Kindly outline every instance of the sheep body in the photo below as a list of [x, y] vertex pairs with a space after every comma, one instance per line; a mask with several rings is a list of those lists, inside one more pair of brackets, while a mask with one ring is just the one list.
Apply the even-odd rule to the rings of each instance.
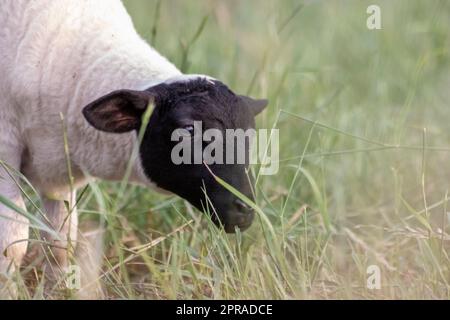
[[[133, 133], [116, 135], [102, 132], [91, 127], [82, 116], [82, 108], [90, 102], [107, 93], [120, 88], [141, 89], [168, 79], [182, 79], [183, 75], [177, 68], [142, 40], [135, 30], [131, 20], [120, 0], [3, 0], [0, 10], [0, 97], [0, 159], [14, 169], [22, 172], [42, 194], [45, 208], [49, 208], [49, 217], [56, 223], [61, 220], [63, 210], [53, 203], [54, 199], [69, 199], [73, 197], [69, 191], [69, 175], [64, 140], [64, 131], [67, 135], [72, 173], [76, 186], [85, 182], [85, 171], [93, 176], [111, 180], [122, 179], [137, 136]], [[28, 238], [28, 228], [26, 219], [0, 204], [0, 253], [7, 249], [7, 258], [0, 254], [0, 273], [5, 272], [12, 261], [19, 265], [26, 251], [26, 242], [10, 245], [15, 241]], [[25, 208], [20, 191], [5, 169], [0, 168], [0, 194], [12, 200], [20, 207]], [[152, 184], [143, 173], [139, 158], [135, 160], [130, 180], [148, 185]], [[76, 217], [72, 224], [76, 229]]]
[[[23, 171], [39, 188], [49, 192], [60, 190], [63, 185], [67, 185], [67, 168], [63, 149], [61, 112], [65, 118], [70, 150], [70, 158], [73, 163], [76, 177], [81, 176], [81, 170], [86, 170], [93, 175], [111, 179], [119, 178], [123, 168], [123, 157], [129, 156], [129, 151], [122, 147], [129, 144], [119, 140], [134, 138], [132, 134], [113, 137], [91, 128], [81, 116], [82, 107], [104, 94], [119, 88], [139, 89], [181, 74], [174, 66], [149, 46], [138, 36], [128, 15], [120, 1], [90, 0], [75, 1], [71, 0], [46, 0], [37, 2], [9, 0], [2, 7], [0, 15], [5, 29], [0, 37], [0, 50], [6, 58], [0, 67], [3, 75], [2, 96], [8, 96], [6, 106], [1, 107], [15, 119], [16, 128], [9, 128], [26, 150]], [[94, 154], [100, 159], [88, 159]]]

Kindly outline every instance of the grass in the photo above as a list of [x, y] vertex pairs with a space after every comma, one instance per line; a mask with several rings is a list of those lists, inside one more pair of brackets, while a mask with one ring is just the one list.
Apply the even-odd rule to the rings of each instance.
[[[270, 106], [258, 119], [258, 128], [280, 128], [280, 170], [276, 176], [258, 176], [256, 206], [259, 215], [252, 227], [244, 233], [228, 235], [214, 227], [208, 219], [179, 198], [162, 196], [139, 187], [119, 183], [91, 182], [78, 203], [82, 232], [78, 258], [84, 273], [82, 292], [55, 289], [50, 298], [246, 299], [450, 299], [450, 214], [449, 210], [450, 152], [450, 115], [448, 111], [450, 78], [450, 5], [445, 1], [381, 0], [382, 30], [371, 31], [366, 28], [366, 7], [374, 2], [354, 0], [342, 2], [308, 1], [161, 1], [127, 0], [126, 5], [141, 35], [185, 72], [208, 74], [225, 81], [234, 91], [270, 99]], [[367, 289], [367, 267], [375, 264], [381, 269], [381, 290]], [[42, 290], [31, 290], [21, 285], [20, 298], [42, 298]], [[29, 204], [30, 213], [38, 211]]]

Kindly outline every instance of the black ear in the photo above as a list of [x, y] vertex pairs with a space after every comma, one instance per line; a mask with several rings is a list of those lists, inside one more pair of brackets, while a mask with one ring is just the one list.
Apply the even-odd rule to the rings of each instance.
[[154, 97], [147, 91], [119, 90], [108, 94], [96, 100], [85, 107], [82, 112], [87, 121], [95, 128], [102, 131], [114, 133], [122, 133], [132, 131], [140, 128], [141, 124], [141, 119], [149, 103], [154, 102]]
[[254, 99], [246, 96], [240, 95], [242, 96], [239, 96], [242, 102], [250, 108], [255, 116], [264, 110], [265, 108], [268, 104], [268, 100], [266, 99]]

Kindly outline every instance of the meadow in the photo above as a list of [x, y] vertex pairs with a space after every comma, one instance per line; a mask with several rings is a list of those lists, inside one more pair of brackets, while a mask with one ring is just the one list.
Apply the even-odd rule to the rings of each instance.
[[[126, 0], [125, 4], [140, 34], [185, 73], [208, 74], [221, 80], [236, 92], [270, 100], [269, 107], [258, 117], [257, 128], [279, 128], [279, 172], [275, 175], [258, 175], [258, 165], [252, 168], [257, 180], [256, 186], [258, 213], [250, 230], [230, 235], [216, 228], [207, 217], [176, 196], [165, 196], [133, 185], [93, 181], [78, 194], [82, 244], [73, 255], [73, 263], [83, 266], [81, 291], [56, 286], [49, 298], [157, 299], [450, 299], [450, 111], [450, 2], [434, 0], [321, 1], [267, 0], [224, 1]], [[381, 7], [382, 30], [368, 30], [366, 7], [375, 3]], [[32, 291], [23, 282], [19, 286], [20, 298], [43, 298], [44, 281], [38, 281]], [[380, 289], [367, 288], [368, 266], [380, 268]]]

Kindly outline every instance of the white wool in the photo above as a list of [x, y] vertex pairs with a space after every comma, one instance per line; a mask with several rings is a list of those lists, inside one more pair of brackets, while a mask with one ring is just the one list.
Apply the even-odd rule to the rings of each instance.
[[[134, 133], [114, 134], [100, 132], [89, 125], [82, 115], [82, 108], [94, 100], [116, 89], [141, 89], [160, 82], [190, 80], [193, 76], [185, 76], [171, 63], [146, 43], [136, 32], [131, 20], [120, 0], [2, 0], [0, 11], [0, 102], [0, 159], [23, 173], [43, 195], [55, 194], [68, 199], [68, 173], [63, 134], [65, 125], [68, 139], [69, 154], [76, 185], [85, 183], [84, 171], [95, 177], [114, 180], [122, 178], [136, 139]], [[3, 217], [18, 218], [12, 211], [0, 205], [0, 252], [10, 243], [26, 236], [25, 227]], [[23, 207], [23, 201], [14, 182], [5, 178], [6, 173], [0, 170], [0, 194], [4, 194]], [[130, 178], [136, 182], [151, 184], [144, 176], [142, 167], [137, 158]], [[0, 273], [5, 262], [0, 254]], [[23, 247], [16, 259], [20, 262]]]

